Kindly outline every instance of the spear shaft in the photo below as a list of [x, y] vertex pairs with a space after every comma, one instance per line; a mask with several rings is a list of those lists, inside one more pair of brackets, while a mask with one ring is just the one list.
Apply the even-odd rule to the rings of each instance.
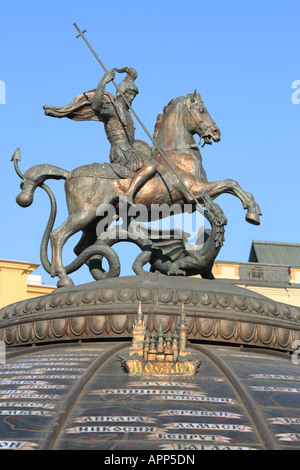
[[[194, 201], [200, 213], [204, 212], [203, 211], [199, 203], [195, 197], [186, 185], [180, 176], [172, 165], [165, 156], [144, 125], [134, 110], [131, 106], [126, 99], [124, 95], [117, 85], [113, 79], [112, 82], [116, 88], [123, 98], [126, 104], [133, 114], [145, 132], [157, 149], [160, 154], [169, 166], [180, 181], [188, 193]], [[84, 35], [86, 30], [81, 31], [77, 24], [73, 23], [79, 34], [75, 38], [82, 37], [86, 44], [89, 48], [93, 54], [106, 73], [107, 69]]]

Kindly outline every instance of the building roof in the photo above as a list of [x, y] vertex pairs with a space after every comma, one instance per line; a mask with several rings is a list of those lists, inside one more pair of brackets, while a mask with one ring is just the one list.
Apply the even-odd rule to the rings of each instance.
[[296, 243], [273, 242], [271, 241], [261, 241], [253, 240], [251, 249], [249, 257], [249, 262], [256, 262], [261, 263], [282, 265], [289, 266], [300, 266], [300, 244]]

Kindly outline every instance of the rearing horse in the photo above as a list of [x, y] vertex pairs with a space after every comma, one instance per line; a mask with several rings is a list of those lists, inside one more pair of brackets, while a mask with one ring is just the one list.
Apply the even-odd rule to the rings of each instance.
[[[151, 149], [146, 143], [139, 141], [135, 142], [151, 153], [157, 165], [157, 173], [140, 187], [134, 196], [134, 204], [142, 204], [150, 214], [152, 204], [178, 204], [184, 209], [184, 204], [192, 204], [195, 211], [195, 198], [201, 205], [203, 193], [207, 193], [213, 199], [223, 193], [229, 193], [239, 198], [247, 211], [246, 221], [258, 225], [261, 212], [252, 194], [245, 192], [236, 181], [229, 179], [209, 183], [202, 165], [201, 154], [193, 136], [197, 134], [207, 144], [220, 141], [220, 131], [211, 118], [199, 93], [193, 94], [171, 100], [157, 119], [153, 139], [158, 144]], [[62, 263], [62, 252], [64, 244], [74, 234], [82, 230], [83, 235], [75, 250], [76, 255], [96, 241], [96, 224], [99, 220], [96, 209], [102, 204], [112, 205], [118, 209], [119, 200], [126, 192], [130, 184], [132, 172], [118, 165], [93, 163], [79, 167], [69, 172], [52, 165], [37, 165], [26, 171], [21, 185], [22, 191], [17, 197], [17, 203], [25, 208], [32, 203], [34, 190], [48, 179], [65, 179], [65, 190], [69, 216], [60, 227], [51, 232], [50, 237], [52, 252], [51, 275], [60, 277], [59, 285], [73, 285]], [[178, 176], [170, 168], [169, 161]], [[165, 160], [157, 148], [163, 152]]]

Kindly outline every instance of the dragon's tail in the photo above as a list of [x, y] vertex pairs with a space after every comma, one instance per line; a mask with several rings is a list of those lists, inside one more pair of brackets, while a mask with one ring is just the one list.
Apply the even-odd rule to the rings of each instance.
[[21, 186], [22, 191], [18, 195], [16, 198], [16, 201], [20, 206], [25, 207], [32, 205], [34, 192], [37, 187], [41, 185], [48, 179], [66, 179], [69, 173], [69, 172], [53, 165], [45, 164], [41, 164], [32, 167], [25, 172]]

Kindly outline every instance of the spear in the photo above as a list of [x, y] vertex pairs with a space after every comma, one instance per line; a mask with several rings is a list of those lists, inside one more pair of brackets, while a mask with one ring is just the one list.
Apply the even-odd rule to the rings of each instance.
[[[112, 82], [120, 94], [123, 98], [126, 104], [133, 114], [149, 138], [155, 146], [160, 154], [172, 170], [184, 187], [185, 189], [196, 204], [196, 207], [201, 214], [203, 213], [203, 209], [195, 197], [186, 185], [180, 176], [172, 165], [169, 161], [165, 156], [162, 151], [152, 137], [134, 110], [131, 106], [126, 99], [124, 95], [117, 85], [113, 79]], [[107, 73], [107, 69], [84, 35], [86, 31], [85, 28], [82, 32], [75, 22], [73, 23], [79, 34], [75, 38], [83, 37], [82, 38], [104, 70]]]

